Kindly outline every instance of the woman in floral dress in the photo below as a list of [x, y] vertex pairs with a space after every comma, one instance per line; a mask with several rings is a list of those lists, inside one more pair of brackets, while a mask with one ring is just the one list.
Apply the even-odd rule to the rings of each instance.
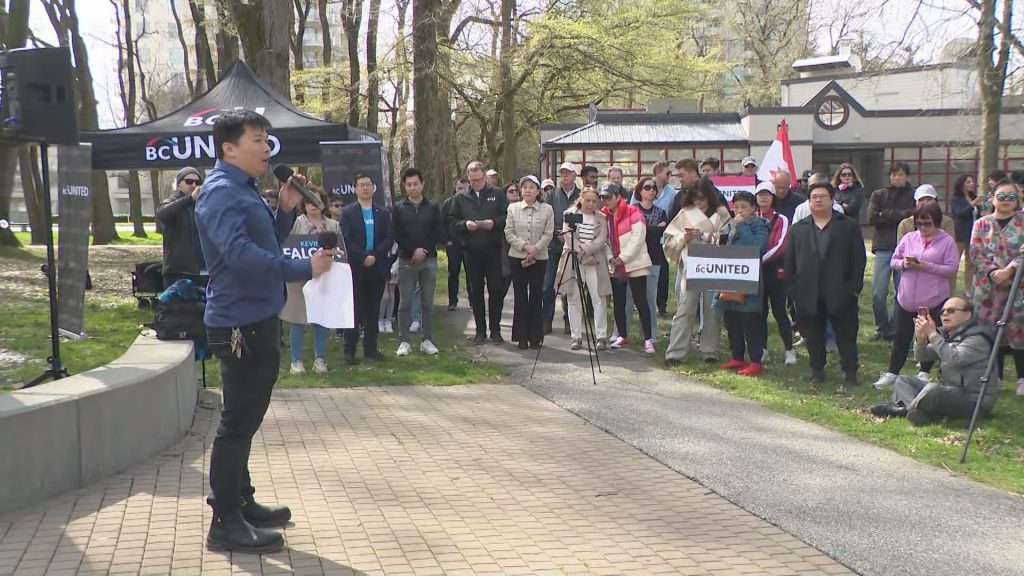
[[[977, 220], [973, 227], [969, 251], [969, 255], [975, 266], [973, 302], [980, 320], [993, 326], [1002, 315], [1016, 269], [1021, 263], [1020, 258], [1024, 244], [1024, 214], [1020, 213], [1021, 203], [1021, 192], [1017, 185], [1005, 179], [997, 183], [993, 191], [994, 212]], [[1018, 378], [1017, 395], [1024, 395], [1024, 291], [1018, 291], [1006, 328], [1003, 341], [999, 345], [1004, 349], [999, 358], [999, 371], [1001, 376], [1005, 354], [1013, 353]]]

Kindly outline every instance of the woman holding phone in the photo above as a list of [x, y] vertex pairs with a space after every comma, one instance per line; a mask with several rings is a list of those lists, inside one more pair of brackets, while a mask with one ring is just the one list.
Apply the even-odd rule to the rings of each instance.
[[[931, 316], [937, 325], [941, 325], [941, 306], [950, 296], [949, 278], [956, 276], [959, 266], [959, 255], [955, 239], [939, 227], [942, 220], [942, 211], [937, 203], [931, 202], [917, 207], [913, 213], [915, 231], [907, 234], [899, 242], [891, 258], [892, 269], [903, 271], [897, 294], [897, 304], [894, 311], [895, 334], [892, 341], [888, 371], [883, 373], [874, 386], [879, 389], [888, 388], [894, 384], [907, 359], [915, 328], [914, 319], [918, 316]], [[927, 381], [932, 362], [922, 362], [918, 378]]]

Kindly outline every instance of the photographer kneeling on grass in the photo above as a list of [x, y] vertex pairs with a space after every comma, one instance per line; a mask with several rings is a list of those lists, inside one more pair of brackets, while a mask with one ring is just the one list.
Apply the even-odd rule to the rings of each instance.
[[[899, 376], [895, 381], [892, 401], [871, 406], [871, 412], [877, 416], [890, 417], [905, 417], [916, 425], [925, 425], [944, 416], [954, 418], [970, 418], [981, 389], [981, 378], [985, 372], [992, 347], [992, 339], [989, 329], [977, 321], [972, 304], [959, 297], [947, 299], [941, 310], [942, 329], [938, 329], [929, 315], [919, 315], [915, 320], [915, 357], [922, 362], [937, 361], [941, 372], [936, 385], [914, 376]], [[980, 416], [988, 416], [995, 404], [1002, 383], [994, 373], [981, 404]]]

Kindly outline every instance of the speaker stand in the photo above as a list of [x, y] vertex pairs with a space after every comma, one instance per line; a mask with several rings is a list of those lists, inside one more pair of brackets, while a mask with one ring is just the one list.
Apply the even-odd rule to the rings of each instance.
[[41, 270], [47, 277], [50, 319], [51, 356], [46, 359], [50, 367], [42, 374], [21, 387], [23, 389], [32, 387], [51, 379], [58, 380], [69, 375], [65, 367], [61, 365], [57, 291], [57, 272], [52, 225], [52, 212], [48, 152], [48, 147], [47, 143], [40, 143], [40, 150], [42, 169], [43, 207], [46, 230], [47, 263], [42, 266]]

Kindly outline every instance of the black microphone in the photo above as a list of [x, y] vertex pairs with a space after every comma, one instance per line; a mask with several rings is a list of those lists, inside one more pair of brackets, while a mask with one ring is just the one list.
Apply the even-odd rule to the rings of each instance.
[[[292, 180], [290, 185], [300, 192], [305, 199], [313, 204], [322, 212], [326, 209], [324, 204], [319, 196], [311, 191], [304, 185], [296, 180]], [[294, 171], [287, 165], [282, 163], [275, 166], [273, 172], [276, 178], [283, 183], [287, 183], [289, 179], [294, 175]], [[335, 247], [337, 241], [335, 238]]]
[[320, 232], [317, 238], [318, 243], [321, 249], [335, 249], [338, 245], [338, 236], [336, 232], [328, 230]]

